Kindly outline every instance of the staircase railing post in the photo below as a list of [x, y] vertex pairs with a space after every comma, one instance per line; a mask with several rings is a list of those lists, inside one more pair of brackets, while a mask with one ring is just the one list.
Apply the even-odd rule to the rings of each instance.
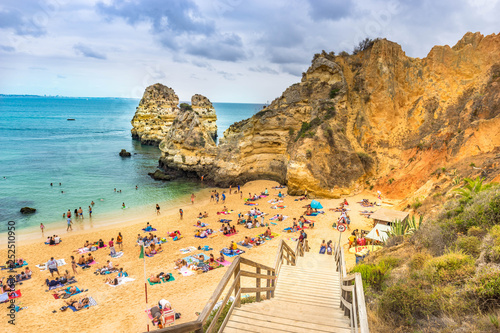
[[[266, 281], [266, 286], [267, 288], [271, 287], [271, 281], [272, 280], [268, 279]], [[271, 293], [272, 292], [268, 291], [266, 293], [266, 300], [269, 300], [271, 297]], [[271, 274], [270, 270], [267, 270], [267, 275], [270, 276]]]
[[241, 287], [241, 279], [239, 274], [240, 272], [241, 265], [239, 262], [237, 266], [235, 269], [234, 274], [234, 278], [237, 279], [237, 282], [236, 282], [234, 291], [235, 295], [235, 306], [237, 307], [241, 307], [241, 299], [238, 295], [240, 291]]
[[[256, 288], [259, 290], [261, 286], [261, 280], [260, 278], [256, 278]], [[256, 302], [260, 302], [261, 300], [261, 295], [260, 291], [257, 291], [256, 296]], [[261, 271], [260, 267], [257, 267], [256, 269], [256, 273], [259, 274], [261, 273]]]

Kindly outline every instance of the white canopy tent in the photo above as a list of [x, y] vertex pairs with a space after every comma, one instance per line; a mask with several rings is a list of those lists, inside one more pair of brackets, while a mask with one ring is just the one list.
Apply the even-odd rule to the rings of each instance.
[[375, 227], [364, 237], [366, 238], [378, 241], [383, 242], [388, 238], [387, 232], [391, 230], [391, 226], [390, 226], [380, 223], [375, 225]]

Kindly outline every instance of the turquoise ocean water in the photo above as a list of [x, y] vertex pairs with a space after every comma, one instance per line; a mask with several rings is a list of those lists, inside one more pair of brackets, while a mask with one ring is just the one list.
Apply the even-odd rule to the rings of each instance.
[[[48, 225], [52, 223], [63, 224], [62, 214], [68, 210], [82, 207], [87, 218], [89, 202], [94, 201], [93, 220], [98, 222], [101, 217], [123, 214], [122, 203], [129, 207], [140, 207], [164, 201], [173, 201], [199, 189], [199, 184], [187, 181], [158, 182], [151, 179], [147, 173], [155, 170], [161, 152], [155, 147], [143, 146], [130, 138], [131, 121], [139, 99], [0, 96], [0, 232], [5, 232], [8, 220], [16, 221], [18, 229], [37, 227], [41, 223]], [[214, 103], [218, 118], [217, 124], [219, 137], [233, 123], [250, 117], [262, 108], [263, 104]], [[35, 207], [37, 211], [34, 215], [24, 216], [18, 211], [25, 206]], [[122, 148], [133, 153], [132, 158], [123, 159], [117, 155]], [[123, 192], [114, 193], [114, 188]], [[72, 117], [76, 121], [66, 121]]]

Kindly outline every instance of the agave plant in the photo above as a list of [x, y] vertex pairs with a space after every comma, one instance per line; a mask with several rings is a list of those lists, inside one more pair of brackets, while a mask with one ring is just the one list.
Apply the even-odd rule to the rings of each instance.
[[406, 221], [396, 220], [392, 222], [391, 229], [387, 232], [388, 238], [399, 236], [403, 236], [412, 234], [416, 231], [419, 230], [423, 220], [423, 216], [419, 216], [418, 224], [415, 216], [413, 216]]
[[420, 216], [418, 222], [418, 224], [416, 220], [415, 215], [413, 215], [409, 220], [408, 218], [407, 224], [408, 228], [407, 229], [407, 234], [411, 234], [420, 229], [420, 227], [423, 221], [423, 216]]

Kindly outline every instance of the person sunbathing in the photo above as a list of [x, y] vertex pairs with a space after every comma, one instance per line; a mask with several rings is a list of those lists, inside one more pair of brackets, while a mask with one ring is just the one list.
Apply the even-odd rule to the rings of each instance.
[[153, 283], [161, 283], [162, 281], [160, 274], [156, 275], [156, 276], [153, 274], [152, 273], [149, 279], [150, 282]]
[[86, 306], [89, 305], [89, 298], [87, 297], [85, 297], [79, 300], [67, 300], [64, 302], [68, 305], [61, 308], [61, 311], [64, 311], [70, 306], [74, 307], [77, 311], [80, 310]]
[[175, 265], [174, 269], [179, 269], [187, 267], [187, 263], [184, 259], [180, 259], [174, 263], [176, 263], [176, 267]]
[[128, 275], [128, 273], [124, 271], [123, 272], [123, 268], [120, 268], [120, 270], [117, 276], [117, 277], [121, 278], [122, 277], [127, 277]]
[[107, 283], [111, 285], [117, 285], [119, 284], [119, 280], [118, 277], [112, 278], [113, 277], [109, 277], [105, 279], [105, 283]]
[[202, 213], [200, 212], [198, 216], [199, 220], [200, 219], [204, 217]]
[[205, 211], [203, 215], [204, 218], [208, 218], [208, 213]]
[[150, 254], [151, 256], [152, 250], [149, 248], [151, 247], [146, 247], [144, 251], [145, 255], [149, 256]]
[[269, 228], [265, 231], [264, 235], [267, 237], [271, 237], [272, 233], [270, 227], [267, 227]]
[[220, 262], [224, 262], [225, 260], [225, 258], [222, 251], [220, 253], [220, 257], [217, 258], [217, 261]]
[[75, 286], [71, 286], [55, 292], [58, 297], [61, 297], [67, 294], [72, 295], [73, 295], [79, 292], [79, 289]]
[[50, 287], [56, 286], [62, 283], [59, 281], [59, 277], [55, 277], [57, 278], [54, 280], [45, 279], [47, 280], [45, 281], [47, 286]]
[[55, 245], [55, 238], [54, 237], [50, 237], [49, 244], [50, 245]]
[[229, 249], [231, 250], [235, 250], [237, 249], [237, 245], [233, 240], [230, 244]]
[[246, 236], [243, 242], [243, 245], [246, 246], [250, 245], [250, 241], [248, 237], [249, 236]]
[[86, 264], [89, 264], [94, 261], [94, 259], [91, 253], [89, 253], [87, 258], [86, 260]]

